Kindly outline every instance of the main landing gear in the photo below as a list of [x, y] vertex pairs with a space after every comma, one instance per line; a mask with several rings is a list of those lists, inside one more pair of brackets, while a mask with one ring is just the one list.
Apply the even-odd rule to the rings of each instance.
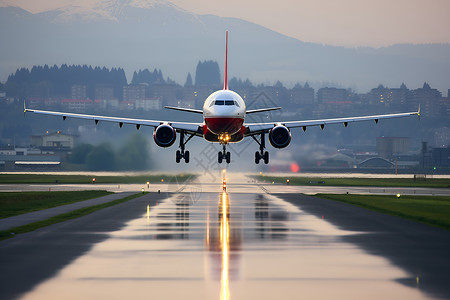
[[263, 159], [264, 163], [267, 164], [269, 163], [269, 155], [268, 151], [264, 151], [265, 147], [265, 137], [264, 133], [262, 133], [261, 132], [260, 137], [259, 141], [255, 136], [252, 135], [252, 138], [258, 143], [260, 147], [260, 151], [258, 152], [257, 150], [255, 153], [255, 163], [258, 164], [259, 164], [260, 160]]
[[176, 151], [176, 162], [179, 163], [180, 163], [181, 159], [185, 159], [185, 163], [189, 163], [190, 158], [190, 154], [189, 151], [185, 151], [185, 146], [190, 139], [194, 136], [194, 134], [190, 135], [188, 139], [185, 142], [184, 140], [186, 132], [182, 131], [180, 133], [180, 144], [179, 146], [180, 148], [181, 149]]
[[223, 144], [223, 150], [222, 152], [218, 152], [218, 163], [220, 164], [225, 159], [227, 164], [229, 164], [231, 161], [231, 156], [230, 152], [227, 152], [226, 149], [226, 144]]

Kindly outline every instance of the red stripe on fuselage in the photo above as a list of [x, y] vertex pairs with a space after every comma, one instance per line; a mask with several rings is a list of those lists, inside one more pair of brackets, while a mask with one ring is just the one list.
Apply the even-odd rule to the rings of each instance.
[[233, 134], [239, 131], [242, 127], [244, 122], [244, 118], [222, 117], [208, 117], [210, 118], [205, 118], [205, 122], [208, 129], [213, 133], [217, 135], [224, 133]]

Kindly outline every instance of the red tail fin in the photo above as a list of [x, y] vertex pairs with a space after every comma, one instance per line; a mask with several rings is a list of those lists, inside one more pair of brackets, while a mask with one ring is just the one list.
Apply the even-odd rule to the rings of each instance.
[[226, 41], [225, 58], [224, 76], [223, 89], [224, 90], [228, 90], [228, 78], [227, 61], [228, 37], [228, 31], [226, 31]]

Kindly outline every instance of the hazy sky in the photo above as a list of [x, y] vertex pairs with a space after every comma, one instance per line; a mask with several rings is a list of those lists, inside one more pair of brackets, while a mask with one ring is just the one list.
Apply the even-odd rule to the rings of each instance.
[[[232, 0], [222, 1], [200, 0], [170, 0], [175, 4], [184, 9], [201, 14], [212, 14], [227, 17], [235, 17], [259, 24], [281, 33], [305, 41], [344, 46], [385, 46], [398, 43], [450, 43], [450, 0], [275, 0]], [[9, 0], [13, 3], [34, 12], [41, 11], [79, 1], [69, 0]], [[99, 0], [78, 0], [87, 3]]]

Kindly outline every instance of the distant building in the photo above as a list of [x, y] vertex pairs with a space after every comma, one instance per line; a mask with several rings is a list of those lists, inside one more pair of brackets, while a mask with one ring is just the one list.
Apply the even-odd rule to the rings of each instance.
[[182, 88], [182, 101], [179, 99], [168, 99], [165, 103], [171, 106], [177, 106], [182, 105], [191, 104], [193, 108], [202, 108], [204, 102], [209, 95], [213, 92], [213, 88], [206, 86], [190, 86]]
[[143, 109], [144, 111], [157, 110], [161, 110], [162, 108], [162, 102], [160, 98], [146, 98], [144, 99], [139, 99], [135, 101], [135, 109]]
[[31, 136], [31, 146], [34, 147], [40, 148], [44, 147], [49, 148], [67, 148], [71, 149], [74, 148], [76, 135], [63, 134], [59, 131], [56, 132], [48, 133], [41, 135], [35, 135]]
[[95, 87], [95, 99], [102, 100], [110, 100], [114, 99], [114, 88], [112, 84], [97, 84]]
[[58, 155], [53, 153], [49, 155], [40, 149], [34, 148], [24, 148], [8, 146], [6, 147], [0, 147], [0, 170], [3, 171], [38, 170], [59, 170], [61, 163], [61, 157]]
[[175, 106], [178, 102], [178, 100], [181, 100], [183, 96], [182, 87], [176, 84], [152, 84], [151, 89], [153, 97], [159, 98], [164, 103], [166, 103], [171, 106]]
[[119, 109], [122, 110], [134, 110], [135, 108], [135, 106], [136, 100], [130, 100], [128, 101], [121, 101], [119, 105]]
[[319, 103], [330, 102], [334, 102], [338, 101], [340, 102], [349, 100], [348, 99], [349, 92], [345, 89], [336, 88], [332, 88], [326, 87], [327, 88], [322, 88], [318, 90], [317, 95], [317, 99]]
[[91, 109], [93, 105], [93, 101], [88, 99], [63, 99], [61, 102], [62, 108], [67, 111], [80, 112], [86, 113], [87, 112]]
[[417, 110], [420, 104], [421, 110], [421, 115], [427, 117], [440, 117], [447, 113], [446, 111], [442, 111], [441, 107], [442, 103], [441, 101], [442, 95], [437, 89], [433, 89], [425, 82], [423, 87], [412, 91], [412, 95], [411, 99], [408, 103], [408, 108], [412, 111]]
[[392, 159], [393, 155], [408, 152], [410, 147], [410, 137], [377, 137], [376, 142], [377, 147], [377, 151], [380, 157], [387, 159]]
[[450, 167], [450, 147], [445, 147], [447, 148], [433, 148], [432, 151], [432, 161], [433, 167], [437, 168], [446, 167], [446, 168]]
[[306, 84], [305, 87], [298, 86], [291, 89], [290, 94], [290, 103], [295, 104], [305, 105], [309, 105], [313, 104], [314, 100], [314, 93], [315, 93], [314, 89], [310, 87]]
[[73, 84], [71, 88], [71, 99], [87, 99], [87, 86], [83, 84]]
[[441, 127], [443, 128], [439, 128], [434, 131], [434, 145], [437, 147], [446, 147], [450, 145], [450, 128], [446, 127]]
[[29, 97], [27, 98], [26, 99], [26, 104], [27, 108], [36, 109], [48, 108], [52, 108], [53, 107], [59, 103], [59, 100], [55, 98], [47, 98], [33, 97]]
[[412, 96], [411, 90], [407, 89], [406, 85], [402, 84], [400, 88], [394, 88], [390, 89], [391, 93], [391, 101], [393, 106], [397, 107], [401, 107], [405, 106]]
[[374, 105], [380, 105], [388, 107], [392, 104], [392, 92], [389, 88], [382, 86], [384, 85], [380, 85], [376, 88], [372, 89], [368, 95], [369, 104]]
[[125, 85], [123, 88], [123, 100], [126, 101], [133, 101], [146, 98], [146, 93], [147, 85], [145, 84], [133, 84], [129, 85]]

